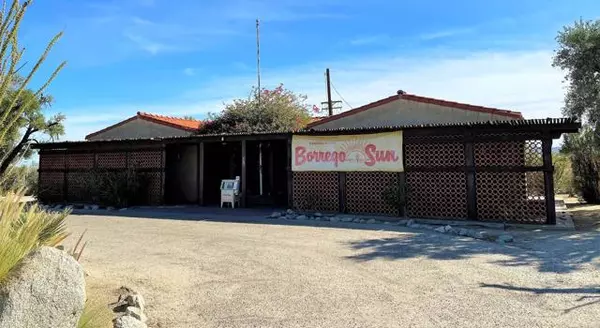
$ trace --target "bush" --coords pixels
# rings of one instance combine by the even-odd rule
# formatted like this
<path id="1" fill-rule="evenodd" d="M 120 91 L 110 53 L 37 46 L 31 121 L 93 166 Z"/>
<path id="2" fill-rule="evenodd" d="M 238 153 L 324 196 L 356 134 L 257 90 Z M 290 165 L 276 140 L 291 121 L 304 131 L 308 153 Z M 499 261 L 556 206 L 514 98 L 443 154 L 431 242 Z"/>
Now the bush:
<path id="1" fill-rule="evenodd" d="M 68 236 L 64 221 L 69 212 L 57 213 L 49 213 L 39 208 L 35 205 L 26 208 L 26 203 L 21 201 L 23 194 L 22 190 L 15 193 L 9 193 L 0 199 L 0 283 L 5 279 L 13 268 L 20 263 L 20 261 L 32 251 L 42 246 L 56 246 L 60 243 Z"/>
<path id="2" fill-rule="evenodd" d="M 0 180 L 0 186 L 1 190 L 17 190 L 22 188 L 26 189 L 24 191 L 25 195 L 36 195 L 38 192 L 38 173 L 36 167 L 32 166 L 12 166 L 3 175 Z"/>
<path id="3" fill-rule="evenodd" d="M 94 203 L 106 206 L 125 207 L 136 205 L 146 204 L 148 200 L 148 188 L 149 182 L 147 177 L 133 169 L 123 171 L 112 171 L 96 170 L 89 173 L 86 177 L 76 181 L 76 185 L 81 186 L 82 190 L 81 198 L 86 201 L 90 201 Z"/>
<path id="4" fill-rule="evenodd" d="M 406 202 L 406 190 L 398 184 L 392 184 L 385 189 L 382 194 L 383 200 L 389 205 L 397 209 L 399 213 L 404 214 L 404 209 Z"/>

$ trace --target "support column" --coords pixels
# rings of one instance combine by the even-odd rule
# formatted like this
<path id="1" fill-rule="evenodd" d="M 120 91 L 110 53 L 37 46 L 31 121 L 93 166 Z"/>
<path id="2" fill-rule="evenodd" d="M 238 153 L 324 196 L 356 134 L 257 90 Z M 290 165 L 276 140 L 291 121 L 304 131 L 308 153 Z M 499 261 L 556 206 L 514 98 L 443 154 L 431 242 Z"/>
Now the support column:
<path id="1" fill-rule="evenodd" d="M 554 168 L 552 162 L 552 138 L 545 138 L 542 142 L 542 149 L 543 159 L 544 173 L 545 199 L 546 211 L 547 217 L 546 224 L 552 225 L 556 225 L 556 214 L 554 192 L 554 187 L 553 174 Z"/>
<path id="2" fill-rule="evenodd" d="M 470 133 L 467 135 L 467 139 L 464 144 L 464 151 L 466 171 L 465 170 L 467 186 L 466 184 L 467 192 L 467 218 L 471 220 L 478 220 L 477 200 L 476 181 L 476 171 L 474 151 L 474 145 L 472 136 Z"/>
<path id="3" fill-rule="evenodd" d="M 346 198 L 347 193 L 346 188 L 347 175 L 346 172 L 338 172 L 338 198 L 339 212 L 342 213 L 346 213 L 347 211 L 346 200 L 347 196 Z"/>
<path id="4" fill-rule="evenodd" d="M 198 205 L 203 206 L 204 204 L 204 166 L 204 142 L 199 142 L 197 145 L 197 191 Z"/>
<path id="5" fill-rule="evenodd" d="M 247 144 L 246 140 L 242 140 L 241 143 L 242 148 L 241 151 L 242 152 L 241 159 L 241 197 L 240 201 L 241 203 L 241 207 L 246 207 L 247 197 L 247 169 L 246 165 L 247 149 Z"/>
<path id="6" fill-rule="evenodd" d="M 288 208 L 291 208 L 290 209 L 294 208 L 293 193 L 293 183 L 292 160 L 292 136 L 290 136 L 287 140 L 287 163 L 286 167 L 287 179 L 287 188 Z"/>

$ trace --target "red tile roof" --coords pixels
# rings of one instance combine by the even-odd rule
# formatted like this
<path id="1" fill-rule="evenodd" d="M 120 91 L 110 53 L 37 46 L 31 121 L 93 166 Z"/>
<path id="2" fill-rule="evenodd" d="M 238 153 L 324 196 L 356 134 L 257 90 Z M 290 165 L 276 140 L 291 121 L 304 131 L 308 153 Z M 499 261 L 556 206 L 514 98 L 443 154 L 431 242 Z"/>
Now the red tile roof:
<path id="1" fill-rule="evenodd" d="M 169 125 L 173 127 L 182 129 L 186 130 L 195 131 L 199 129 L 204 124 L 203 121 L 166 116 L 156 114 L 141 112 L 137 112 L 137 117 L 151 121 L 161 124 Z"/>
<path id="2" fill-rule="evenodd" d="M 514 111 L 488 107 L 467 104 L 420 96 L 412 94 L 403 93 L 401 90 L 397 94 L 365 105 L 345 112 L 323 118 L 319 120 L 309 123 L 307 127 L 309 128 L 328 122 L 355 114 L 401 99 L 437 105 L 454 108 L 470 111 L 487 113 L 497 115 L 508 117 L 515 119 L 523 119 L 522 113 Z"/>
<path id="3" fill-rule="evenodd" d="M 136 119 L 141 119 L 163 125 L 169 126 L 175 128 L 193 132 L 199 130 L 200 127 L 204 125 L 204 122 L 199 120 L 195 120 L 166 116 L 156 114 L 141 112 L 137 112 L 137 115 L 100 130 L 92 133 L 86 136 L 85 139 L 90 138 L 114 128 L 125 124 Z"/>

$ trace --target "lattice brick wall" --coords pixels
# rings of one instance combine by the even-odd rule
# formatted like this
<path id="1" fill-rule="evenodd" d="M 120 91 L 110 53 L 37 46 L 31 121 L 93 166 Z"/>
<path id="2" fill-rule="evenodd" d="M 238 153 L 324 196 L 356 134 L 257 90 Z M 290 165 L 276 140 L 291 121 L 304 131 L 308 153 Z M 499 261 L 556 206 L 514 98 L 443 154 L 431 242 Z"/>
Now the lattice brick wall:
<path id="1" fill-rule="evenodd" d="M 148 196 L 148 201 L 149 205 L 157 205 L 162 203 L 162 192 L 161 188 L 162 184 L 162 177 L 160 172 L 150 172 L 146 173 L 140 173 L 148 178 L 148 190 L 147 188 Z"/>
<path id="2" fill-rule="evenodd" d="M 61 153 L 47 154 L 49 153 L 42 153 L 40 154 L 39 165 L 40 169 L 64 169 L 65 167 L 65 155 Z"/>
<path id="3" fill-rule="evenodd" d="M 507 142 L 501 141 L 499 142 L 492 142 L 474 143 L 475 166 L 523 166 L 525 162 L 525 141 L 511 141 Z"/>
<path id="4" fill-rule="evenodd" d="M 126 168 L 127 160 L 125 152 L 116 152 L 112 153 L 99 153 L 97 156 L 97 168 Z"/>
<path id="5" fill-rule="evenodd" d="M 347 212 L 357 214 L 381 214 L 398 215 L 398 209 L 385 202 L 382 193 L 390 186 L 398 185 L 398 174 L 391 172 L 348 172 L 346 176 L 346 202 Z"/>
<path id="6" fill-rule="evenodd" d="M 339 203 L 338 172 L 293 172 L 293 196 L 294 206 L 301 210 L 339 211 Z"/>
<path id="7" fill-rule="evenodd" d="M 546 222 L 546 209 L 544 195 L 544 181 L 543 172 L 479 172 L 476 174 L 477 194 L 477 207 L 479 220 L 498 221 L 510 221 L 524 223 L 542 223 Z"/>
<path id="8" fill-rule="evenodd" d="M 42 202 L 54 202 L 63 200 L 64 182 L 64 172 L 40 172 L 39 181 L 39 197 Z M 42 162 L 41 158 L 46 155 L 42 155 L 40 158 L 40 163 Z"/>
<path id="9" fill-rule="evenodd" d="M 159 150 L 155 151 L 131 152 L 130 154 L 129 163 L 130 167 L 137 168 L 162 168 L 163 164 L 162 163 L 162 151 Z"/>
<path id="10" fill-rule="evenodd" d="M 416 143 L 412 144 L 405 144 L 405 162 L 406 167 L 414 167 L 451 166 L 465 166 L 464 148 L 463 143 L 453 142 L 451 143 L 445 143 L 423 144 Z"/>
<path id="11" fill-rule="evenodd" d="M 66 154 L 66 160 L 67 168 L 72 169 L 92 169 L 94 164 L 94 153 L 83 153 L 81 154 Z"/>
<path id="12" fill-rule="evenodd" d="M 409 217 L 432 218 L 442 218 L 463 219 L 467 217 L 467 208 L 466 203 L 467 199 L 466 180 L 465 172 L 406 172 L 407 196 L 407 213 Z"/>

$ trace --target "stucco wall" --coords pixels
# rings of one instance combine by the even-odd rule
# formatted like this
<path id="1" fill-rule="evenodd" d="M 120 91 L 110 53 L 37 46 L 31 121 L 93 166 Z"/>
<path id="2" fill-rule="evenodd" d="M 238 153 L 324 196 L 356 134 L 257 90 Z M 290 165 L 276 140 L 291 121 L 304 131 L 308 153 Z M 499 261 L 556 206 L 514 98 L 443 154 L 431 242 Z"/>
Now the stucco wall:
<path id="1" fill-rule="evenodd" d="M 191 135 L 192 132 L 179 129 L 148 121 L 137 118 L 124 124 L 111 129 L 86 139 L 89 140 L 124 139 L 159 137 L 182 136 Z"/>
<path id="2" fill-rule="evenodd" d="M 403 125 L 445 123 L 476 122 L 482 122 L 496 120 L 506 120 L 515 119 L 508 116 L 497 115 L 488 113 L 471 111 L 449 107 L 406 100 L 399 99 L 392 102 L 351 115 L 318 125 L 313 128 L 317 130 L 325 129 L 364 127 L 369 127 L 393 125 Z"/>

